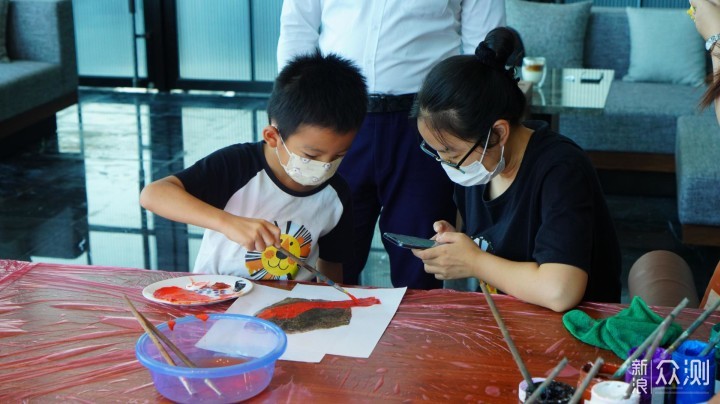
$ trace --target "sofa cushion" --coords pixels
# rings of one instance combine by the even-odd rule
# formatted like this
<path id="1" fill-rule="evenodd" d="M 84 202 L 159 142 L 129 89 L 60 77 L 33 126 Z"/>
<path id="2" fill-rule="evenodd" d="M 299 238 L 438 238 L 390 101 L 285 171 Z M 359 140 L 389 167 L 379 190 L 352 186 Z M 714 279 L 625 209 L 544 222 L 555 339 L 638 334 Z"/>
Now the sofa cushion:
<path id="1" fill-rule="evenodd" d="M 630 54 L 629 31 L 627 13 L 623 8 L 615 7 L 592 7 L 587 29 L 584 48 L 584 67 L 591 68 L 614 69 L 616 78 L 623 77 L 627 72 L 629 64 Z"/>
<path id="2" fill-rule="evenodd" d="M 720 210 L 717 205 L 720 200 L 720 165 L 716 162 L 720 153 L 720 128 L 714 114 L 709 113 L 702 116 L 685 116 L 678 119 L 677 126 L 676 161 L 678 212 L 679 219 L 682 224 L 688 224 L 714 226 L 720 226 Z"/>
<path id="3" fill-rule="evenodd" d="M 7 54 L 6 43 L 7 21 L 8 0 L 0 0 L 0 63 L 9 62 Z"/>
<path id="4" fill-rule="evenodd" d="M 520 34 L 525 46 L 525 55 L 530 56 L 541 56 L 546 58 L 548 67 L 552 68 L 569 67 L 582 67 L 584 39 L 592 2 L 590 1 L 568 4 L 548 4 L 531 2 L 519 0 L 506 0 L 507 25 L 517 30 Z"/>
<path id="5" fill-rule="evenodd" d="M 560 116 L 559 129 L 562 134 L 573 139 L 586 150 L 597 151 L 673 154 L 675 149 L 675 138 L 677 118 L 683 115 L 692 115 L 697 113 L 697 103 L 705 89 L 680 85 L 656 83 L 636 83 L 614 80 L 610 90 L 603 115 L 589 115 L 565 113 Z"/>
<path id="6" fill-rule="evenodd" d="M 12 63 L 0 64 L 0 121 L 23 112 L 59 97 L 63 94 L 61 87 L 57 85 L 61 80 L 61 66 L 49 63 L 30 61 L 13 61 Z"/>
<path id="7" fill-rule="evenodd" d="M 629 73 L 622 79 L 628 81 L 640 81 L 669 83 L 699 86 L 703 84 L 705 75 L 705 57 L 704 42 L 698 33 L 692 21 L 684 10 L 680 9 L 627 8 L 631 45 Z"/>

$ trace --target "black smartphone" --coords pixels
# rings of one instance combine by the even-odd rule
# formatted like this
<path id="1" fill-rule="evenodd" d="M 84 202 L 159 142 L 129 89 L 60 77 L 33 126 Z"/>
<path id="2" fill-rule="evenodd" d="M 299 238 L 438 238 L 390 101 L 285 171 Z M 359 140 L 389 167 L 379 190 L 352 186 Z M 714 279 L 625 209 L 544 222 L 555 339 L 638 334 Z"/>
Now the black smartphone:
<path id="1" fill-rule="evenodd" d="M 400 247 L 411 249 L 425 249 L 433 247 L 437 245 L 435 241 L 433 240 L 416 237 L 384 232 L 383 237 L 394 244 Z"/>

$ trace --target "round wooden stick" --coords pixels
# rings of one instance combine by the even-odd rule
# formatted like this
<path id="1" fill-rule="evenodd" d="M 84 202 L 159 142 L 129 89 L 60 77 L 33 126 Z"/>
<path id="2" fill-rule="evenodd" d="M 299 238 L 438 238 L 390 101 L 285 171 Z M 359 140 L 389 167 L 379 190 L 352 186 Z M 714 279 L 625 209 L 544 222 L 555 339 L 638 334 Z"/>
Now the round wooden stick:
<path id="1" fill-rule="evenodd" d="M 660 343 L 670 324 L 669 322 L 663 322 L 655 336 L 653 341 L 649 349 L 645 353 L 643 360 L 652 364 L 652 358 Z M 631 395 L 634 387 L 641 374 L 637 373 L 633 375 L 633 376 L 629 386 L 628 387 L 623 398 L 624 399 L 628 399 Z"/>
<path id="2" fill-rule="evenodd" d="M 667 349 L 664 353 L 662 358 L 664 359 L 673 353 L 679 346 L 683 342 L 705 321 L 706 318 L 720 306 L 720 299 L 718 299 L 699 316 Z"/>
<path id="3" fill-rule="evenodd" d="M 528 387 L 528 391 L 532 391 L 534 384 L 533 384 L 531 375 L 525 366 L 515 345 L 503 321 L 491 295 L 487 289 L 484 282 L 480 281 L 480 286 L 498 326 L 499 327 L 509 349 Z"/>
<path id="4" fill-rule="evenodd" d="M 583 393 L 597 373 L 598 373 L 601 367 L 604 363 L 604 361 L 601 357 L 597 357 L 592 367 L 584 379 L 581 384 L 576 390 L 569 403 L 574 404 L 579 403 L 582 398 Z"/>
<path id="5" fill-rule="evenodd" d="M 152 325 L 139 313 L 129 300 L 127 296 L 123 296 L 130 307 L 133 314 L 136 318 L 151 340 L 158 349 L 161 355 L 170 366 L 177 366 L 160 341 L 157 336 L 148 325 L 148 324 Z M 194 394 L 187 381 L 184 377 L 180 377 L 179 379 L 187 391 L 191 396 Z"/>
<path id="6" fill-rule="evenodd" d="M 176 354 L 187 367 L 194 368 L 198 367 L 168 338 L 161 332 L 137 310 L 127 296 L 125 294 L 124 297 L 131 310 L 142 326 L 159 349 L 161 353 L 166 359 L 171 366 L 177 366 L 157 338 L 161 340 Z M 208 379 L 204 379 L 204 383 L 219 396 L 223 395 L 216 386 Z"/>
<path id="7" fill-rule="evenodd" d="M 550 385 L 553 380 L 566 365 L 568 361 L 567 358 L 563 358 L 542 383 L 538 387 L 532 394 L 525 402 L 526 404 L 530 404 L 536 401 L 540 396 L 545 388 Z"/>
<path id="8" fill-rule="evenodd" d="M 652 342 L 654 338 L 664 324 L 670 324 L 683 308 L 688 304 L 689 300 L 685 297 L 661 323 L 643 342 L 621 365 L 617 371 L 613 374 L 612 378 L 615 379 L 622 377 L 632 362 L 639 357 Z"/>
<path id="9" fill-rule="evenodd" d="M 700 354 L 700 358 L 708 354 L 712 348 L 720 342 L 720 333 L 717 333 L 716 335 L 709 340 L 708 344 L 703 350 Z"/>

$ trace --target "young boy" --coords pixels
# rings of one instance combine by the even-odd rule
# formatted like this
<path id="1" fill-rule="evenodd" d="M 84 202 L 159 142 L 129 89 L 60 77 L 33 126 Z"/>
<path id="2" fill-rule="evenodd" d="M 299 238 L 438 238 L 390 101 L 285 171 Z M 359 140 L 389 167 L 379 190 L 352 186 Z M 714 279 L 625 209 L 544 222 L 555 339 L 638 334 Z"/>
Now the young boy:
<path id="1" fill-rule="evenodd" d="M 141 193 L 140 202 L 144 208 L 169 219 L 206 228 L 193 272 L 200 273 L 237 275 L 257 279 L 312 279 L 311 273 L 275 249 L 279 245 L 337 281 L 342 281 L 342 264 L 352 253 L 352 235 L 353 229 L 350 191 L 346 182 L 335 172 L 342 158 L 348 151 L 366 113 L 367 91 L 364 77 L 353 63 L 334 54 L 323 56 L 318 52 L 297 57 L 282 70 L 276 80 L 267 107 L 269 123 L 262 131 L 263 142 L 232 145 L 215 152 L 182 171 L 149 184 Z"/>

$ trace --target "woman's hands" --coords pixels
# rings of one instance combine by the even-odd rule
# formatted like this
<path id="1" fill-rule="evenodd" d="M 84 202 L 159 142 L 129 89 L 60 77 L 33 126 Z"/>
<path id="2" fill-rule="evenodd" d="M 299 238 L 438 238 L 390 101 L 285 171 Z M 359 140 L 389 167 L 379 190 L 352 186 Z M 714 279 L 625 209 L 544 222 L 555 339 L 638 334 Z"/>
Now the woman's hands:
<path id="1" fill-rule="evenodd" d="M 690 0 L 691 6 L 695 9 L 694 18 L 696 27 L 701 36 L 706 40 L 712 35 L 720 33 L 720 6 L 716 0 Z"/>
<path id="2" fill-rule="evenodd" d="M 426 272 L 434 274 L 437 279 L 443 280 L 473 277 L 477 277 L 475 269 L 478 261 L 477 256 L 484 253 L 468 236 L 462 233 L 455 232 L 455 230 L 448 222 L 443 221 L 434 223 L 435 231 L 442 230 L 432 238 L 441 245 L 423 250 L 412 250 L 414 255 L 423 260 Z"/>
<path id="3" fill-rule="evenodd" d="M 280 236 L 281 232 L 279 228 L 266 220 L 242 217 L 228 214 L 223 223 L 221 231 L 227 238 L 241 245 L 249 251 L 262 251 L 269 246 L 280 244 Z"/>
<path id="4" fill-rule="evenodd" d="M 435 240 L 437 236 L 441 233 L 450 232 L 456 232 L 456 231 L 455 227 L 448 222 L 444 220 L 440 220 L 442 221 L 438 221 L 433 224 L 433 230 L 437 233 L 430 239 Z"/>

